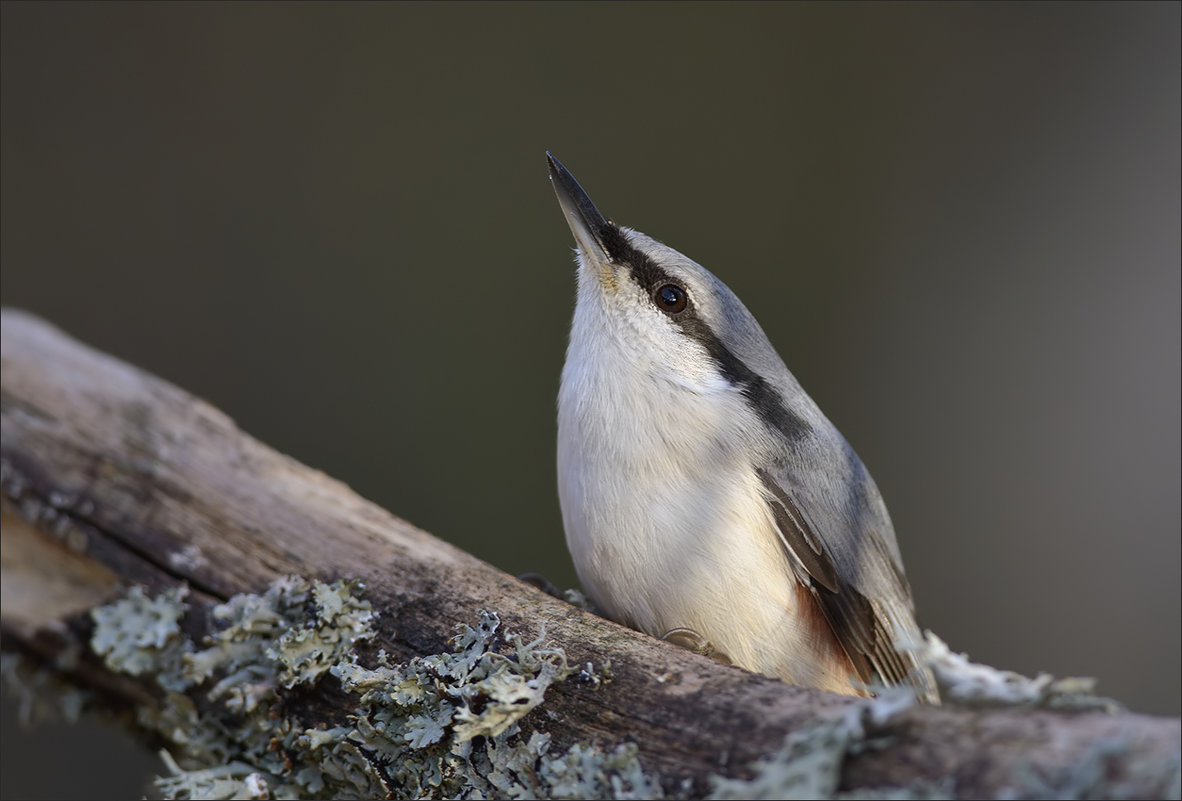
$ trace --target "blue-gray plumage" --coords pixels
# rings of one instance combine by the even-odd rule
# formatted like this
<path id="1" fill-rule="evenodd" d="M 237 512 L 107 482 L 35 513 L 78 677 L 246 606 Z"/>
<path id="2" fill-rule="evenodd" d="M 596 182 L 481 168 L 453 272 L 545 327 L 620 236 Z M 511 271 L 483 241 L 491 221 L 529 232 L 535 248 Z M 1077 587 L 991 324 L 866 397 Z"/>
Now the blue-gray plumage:
<path id="1" fill-rule="evenodd" d="M 579 576 L 590 597 L 612 618 L 656 636 L 687 629 L 738 665 L 801 685 L 860 695 L 873 682 L 913 684 L 925 698 L 935 700 L 931 676 L 907 649 L 921 642 L 892 524 L 876 486 L 854 451 L 796 382 L 744 304 L 708 270 L 653 239 L 606 220 L 568 171 L 549 155 L 552 182 L 578 247 L 578 293 L 559 397 L 558 484 L 567 541 Z"/>

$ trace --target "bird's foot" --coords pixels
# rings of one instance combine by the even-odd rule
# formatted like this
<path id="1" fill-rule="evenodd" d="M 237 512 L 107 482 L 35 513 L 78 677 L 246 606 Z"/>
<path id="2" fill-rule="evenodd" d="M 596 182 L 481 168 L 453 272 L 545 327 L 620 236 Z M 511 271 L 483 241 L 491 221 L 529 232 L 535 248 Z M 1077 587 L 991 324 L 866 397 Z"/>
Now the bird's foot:
<path id="1" fill-rule="evenodd" d="M 532 585 L 549 595 L 564 600 L 563 594 L 557 588 L 557 587 L 544 576 L 538 573 L 526 573 L 516 576 L 519 580 Z"/>
<path id="2" fill-rule="evenodd" d="M 674 628 L 664 633 L 660 639 L 694 652 L 711 658 L 724 664 L 731 664 L 732 662 L 726 654 L 718 650 L 707 640 L 695 631 L 688 628 Z"/>
<path id="3" fill-rule="evenodd" d="M 558 590 L 556 586 L 545 577 L 537 573 L 526 573 L 516 576 L 519 580 L 532 585 L 549 595 L 564 601 L 583 610 L 599 616 L 603 616 L 598 607 L 580 591 L 575 589 L 570 589 L 563 591 Z"/>

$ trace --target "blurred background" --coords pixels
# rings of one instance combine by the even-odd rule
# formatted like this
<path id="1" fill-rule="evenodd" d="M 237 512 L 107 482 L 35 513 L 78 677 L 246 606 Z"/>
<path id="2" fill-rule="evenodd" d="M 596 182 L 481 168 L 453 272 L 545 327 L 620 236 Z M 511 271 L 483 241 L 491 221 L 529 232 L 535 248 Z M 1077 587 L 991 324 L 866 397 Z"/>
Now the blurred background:
<path id="1" fill-rule="evenodd" d="M 798 379 L 858 450 L 888 500 L 923 624 L 974 659 L 1017 671 L 1097 676 L 1100 691 L 1148 714 L 1180 714 L 1180 5 L 1172 4 L 805 5 L 3 4 L 0 13 L 1 302 L 37 312 L 76 336 L 209 399 L 257 438 L 346 482 L 365 497 L 512 573 L 540 571 L 562 587 L 576 584 L 563 539 L 554 478 L 555 398 L 573 300 L 572 240 L 546 178 L 545 149 L 562 159 L 609 217 L 660 238 L 719 274 L 751 308 Z M 99 724 L 21 733 L 5 700 L 1 776 L 4 797 L 132 797 L 160 763 Z"/>

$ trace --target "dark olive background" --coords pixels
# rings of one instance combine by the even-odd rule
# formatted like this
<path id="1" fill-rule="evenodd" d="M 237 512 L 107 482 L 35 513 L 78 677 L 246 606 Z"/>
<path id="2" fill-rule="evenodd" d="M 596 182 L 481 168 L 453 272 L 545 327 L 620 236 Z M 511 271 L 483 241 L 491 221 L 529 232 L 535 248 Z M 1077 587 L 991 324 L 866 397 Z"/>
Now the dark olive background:
<path id="1" fill-rule="evenodd" d="M 882 488 L 895 521 L 923 624 L 978 660 L 1028 673 L 1086 674 L 1135 710 L 1177 716 L 1180 705 L 1180 5 L 950 5 L 147 5 L 4 4 L 2 11 L 2 303 L 38 312 L 83 340 L 169 379 L 224 409 L 250 434 L 348 483 L 364 496 L 512 573 L 540 570 L 562 586 L 576 582 L 564 546 L 554 484 L 555 396 L 573 298 L 572 241 L 550 190 L 543 153 L 554 150 L 610 217 L 662 239 L 715 271 L 744 299 L 804 386 L 854 445 Z M 116 735 L 101 727 L 19 732 L 8 700 L 3 735 L 3 794 L 93 798 L 137 795 L 156 759 L 115 756 Z"/>

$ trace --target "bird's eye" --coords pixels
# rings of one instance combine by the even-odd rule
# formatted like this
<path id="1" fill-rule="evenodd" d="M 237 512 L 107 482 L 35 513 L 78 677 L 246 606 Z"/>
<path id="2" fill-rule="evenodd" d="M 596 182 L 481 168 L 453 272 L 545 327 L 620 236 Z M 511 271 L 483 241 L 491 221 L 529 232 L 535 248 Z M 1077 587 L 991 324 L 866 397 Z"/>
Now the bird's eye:
<path id="1" fill-rule="evenodd" d="M 661 310 L 671 314 L 676 314 L 684 311 L 688 303 L 688 298 L 685 290 L 678 286 L 671 284 L 667 284 L 658 288 L 653 295 L 654 302 Z"/>

